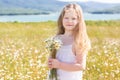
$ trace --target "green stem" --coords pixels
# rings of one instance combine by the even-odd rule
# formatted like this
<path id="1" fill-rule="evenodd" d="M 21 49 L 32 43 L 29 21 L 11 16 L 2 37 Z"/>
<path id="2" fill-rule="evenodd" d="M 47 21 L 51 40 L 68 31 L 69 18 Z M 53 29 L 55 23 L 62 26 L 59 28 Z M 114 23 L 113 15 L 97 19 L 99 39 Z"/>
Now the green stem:
<path id="1" fill-rule="evenodd" d="M 58 69 L 54 68 L 50 70 L 50 75 L 49 76 L 50 80 L 58 80 L 57 77 L 57 70 Z M 56 57 L 56 49 L 52 49 L 51 54 L 51 58 L 55 59 Z"/>
<path id="2" fill-rule="evenodd" d="M 50 72 L 49 79 L 52 80 L 58 80 L 57 77 L 57 70 L 54 68 L 50 70 Z"/>

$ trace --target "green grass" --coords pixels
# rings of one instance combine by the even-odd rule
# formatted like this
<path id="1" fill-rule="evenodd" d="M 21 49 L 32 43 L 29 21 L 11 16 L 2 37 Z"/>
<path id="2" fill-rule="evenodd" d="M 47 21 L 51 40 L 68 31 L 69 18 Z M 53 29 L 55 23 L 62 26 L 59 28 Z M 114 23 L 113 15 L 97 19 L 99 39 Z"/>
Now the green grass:
<path id="1" fill-rule="evenodd" d="M 10 22 L 0 23 L 0 80 L 45 80 L 45 79 L 47 75 L 47 71 L 48 69 L 46 63 L 48 55 L 45 50 L 45 47 L 44 40 L 49 37 L 55 35 L 56 31 L 56 23 L 54 22 L 48 21 L 50 22 L 38 22 L 28 23 Z M 120 64 L 120 34 L 120 21 L 86 21 L 88 34 L 91 40 L 92 46 L 92 48 L 88 54 L 87 59 L 87 67 L 85 71 L 84 72 L 83 80 L 119 80 L 120 76 L 120 70 L 119 72 Z"/>

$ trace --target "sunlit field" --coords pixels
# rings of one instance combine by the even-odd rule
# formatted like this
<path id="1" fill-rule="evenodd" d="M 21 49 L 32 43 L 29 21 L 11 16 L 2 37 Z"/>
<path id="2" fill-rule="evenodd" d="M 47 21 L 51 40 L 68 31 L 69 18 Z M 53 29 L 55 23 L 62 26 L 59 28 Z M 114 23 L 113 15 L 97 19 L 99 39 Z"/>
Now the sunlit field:
<path id="1" fill-rule="evenodd" d="M 55 35 L 57 29 L 56 26 L 56 22 L 53 22 L 50 21 L 46 22 L 26 23 L 12 22 L 0 23 L 0 80 L 46 80 L 48 68 L 46 64 L 47 64 L 47 58 L 49 54 L 45 52 L 45 44 L 44 42 L 47 38 Z M 85 71 L 84 72 L 83 80 L 120 80 L 120 21 L 86 21 L 88 34 L 91 40 L 92 46 L 92 47 L 88 54 L 87 59 L 87 66 Z"/>

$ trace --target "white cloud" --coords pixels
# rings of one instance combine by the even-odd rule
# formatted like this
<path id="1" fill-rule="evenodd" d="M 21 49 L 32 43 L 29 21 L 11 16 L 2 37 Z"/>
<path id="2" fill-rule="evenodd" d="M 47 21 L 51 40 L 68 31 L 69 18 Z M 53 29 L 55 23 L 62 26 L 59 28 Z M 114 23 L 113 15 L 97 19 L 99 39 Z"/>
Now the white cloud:
<path id="1" fill-rule="evenodd" d="M 80 1 L 85 2 L 89 0 L 57 0 L 60 1 L 69 2 L 76 1 Z"/>
<path id="2" fill-rule="evenodd" d="M 120 3 L 120 0 L 58 0 L 61 1 L 69 2 L 80 1 L 84 2 L 91 1 L 101 2 L 108 3 Z"/>
<path id="3" fill-rule="evenodd" d="M 90 1 L 94 1 L 98 2 L 111 3 L 120 3 L 120 0 L 87 0 Z"/>

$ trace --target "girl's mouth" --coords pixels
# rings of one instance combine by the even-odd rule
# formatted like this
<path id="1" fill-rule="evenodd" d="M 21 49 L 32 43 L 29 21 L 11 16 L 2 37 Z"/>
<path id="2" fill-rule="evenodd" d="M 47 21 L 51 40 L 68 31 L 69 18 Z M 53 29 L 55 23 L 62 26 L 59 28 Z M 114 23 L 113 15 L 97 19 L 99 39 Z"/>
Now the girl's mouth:
<path id="1" fill-rule="evenodd" d="M 66 25 L 69 26 L 74 26 L 72 25 Z"/>

